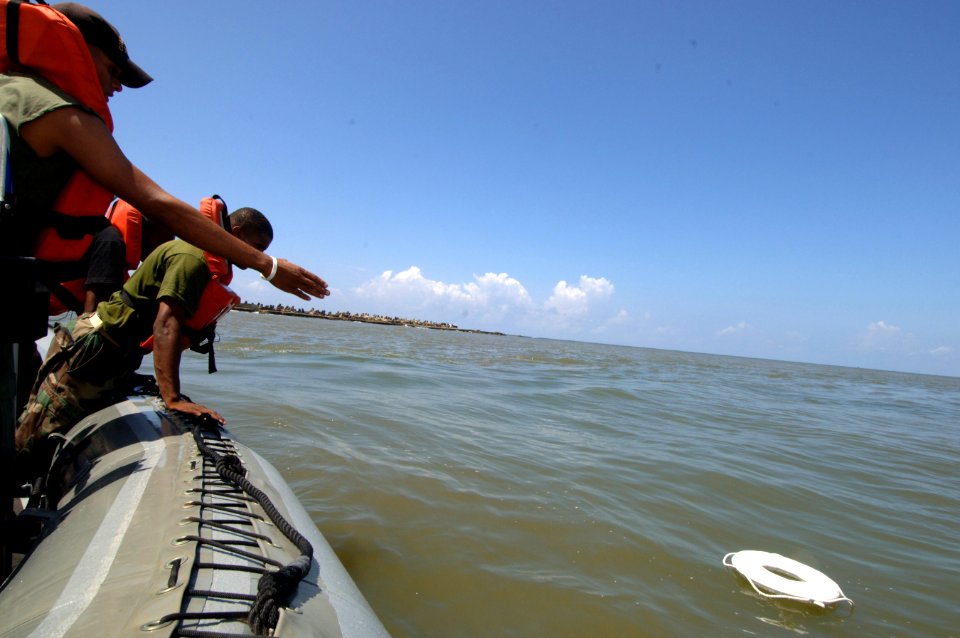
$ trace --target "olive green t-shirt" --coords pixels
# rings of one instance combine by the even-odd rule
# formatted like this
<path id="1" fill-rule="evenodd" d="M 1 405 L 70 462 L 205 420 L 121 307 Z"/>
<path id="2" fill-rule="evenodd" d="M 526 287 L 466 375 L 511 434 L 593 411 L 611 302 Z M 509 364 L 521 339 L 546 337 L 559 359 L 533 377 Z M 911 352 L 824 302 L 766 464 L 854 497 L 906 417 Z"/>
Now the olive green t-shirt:
<path id="1" fill-rule="evenodd" d="M 10 159 L 18 208 L 25 211 L 46 211 L 51 209 L 56 199 L 77 167 L 76 162 L 66 153 L 61 151 L 48 158 L 38 157 L 20 136 L 20 128 L 42 116 L 61 108 L 75 107 L 94 114 L 92 110 L 41 77 L 22 73 L 10 72 L 0 75 L 0 112 L 7 121 L 11 140 Z"/>
<path id="2" fill-rule="evenodd" d="M 182 240 L 177 239 L 163 244 L 149 254 L 123 287 L 135 307 L 126 304 L 120 292 L 116 292 L 108 300 L 98 304 L 97 313 L 103 322 L 102 332 L 123 347 L 135 347 L 152 335 L 160 299 L 166 298 L 179 304 L 184 310 L 187 318 L 191 317 L 198 309 L 201 296 L 211 277 L 202 250 L 193 246 Z"/>

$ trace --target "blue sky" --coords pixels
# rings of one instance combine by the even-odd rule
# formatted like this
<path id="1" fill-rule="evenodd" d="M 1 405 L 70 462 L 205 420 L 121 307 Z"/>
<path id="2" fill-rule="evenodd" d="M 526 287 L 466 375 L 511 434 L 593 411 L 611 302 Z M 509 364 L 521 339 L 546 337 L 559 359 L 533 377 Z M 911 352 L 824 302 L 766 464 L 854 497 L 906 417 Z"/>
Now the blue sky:
<path id="1" fill-rule="evenodd" d="M 278 235 L 271 252 L 300 263 L 326 278 L 334 294 L 325 301 L 305 304 L 242 273 L 233 286 L 247 300 L 445 321 L 465 327 L 532 336 L 960 376 L 960 72 L 960 2 L 736 2 L 398 1 L 282 3 L 88 0 L 121 30 L 134 59 L 157 79 L 145 89 L 124 91 L 111 100 L 118 139 L 131 160 L 171 192 L 192 203 L 215 191 L 233 207 L 254 205 L 270 215 Z"/>

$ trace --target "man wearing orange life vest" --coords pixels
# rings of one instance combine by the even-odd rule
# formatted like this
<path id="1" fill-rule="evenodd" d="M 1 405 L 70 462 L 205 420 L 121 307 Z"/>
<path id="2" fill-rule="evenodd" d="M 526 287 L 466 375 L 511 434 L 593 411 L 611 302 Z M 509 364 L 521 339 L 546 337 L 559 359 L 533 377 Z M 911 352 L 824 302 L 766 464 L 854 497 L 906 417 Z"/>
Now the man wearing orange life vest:
<path id="1" fill-rule="evenodd" d="M 37 170 L 32 171 L 32 179 L 55 196 L 76 168 L 102 189 L 129 202 L 151 220 L 166 226 L 179 237 L 213 254 L 222 255 L 238 266 L 257 270 L 276 287 L 303 299 L 326 297 L 329 293 L 326 283 L 318 276 L 288 261 L 266 255 L 221 229 L 212 228 L 193 207 L 169 194 L 129 161 L 112 137 L 109 111 L 101 97 L 98 108 L 36 76 L 27 68 L 0 75 L 0 112 L 11 121 L 12 145 L 32 154 Z M 108 99 L 125 86 L 135 88 L 143 86 L 153 79 L 131 61 L 118 31 L 96 12 L 76 3 L 63 3 L 53 6 L 78 28 L 86 43 L 96 77 L 89 78 L 89 83 L 98 83 L 103 97 Z M 76 61 L 77 73 L 87 73 L 91 63 L 89 59 Z M 48 7 L 21 5 L 19 10 L 49 11 Z M 27 112 L 36 106 L 37 98 L 45 101 L 40 109 Z M 26 193 L 18 186 L 18 198 Z M 106 209 L 106 201 L 99 209 L 100 214 Z"/>
<path id="2" fill-rule="evenodd" d="M 47 470 L 54 447 L 49 435 L 65 431 L 124 392 L 147 350 L 153 349 L 154 367 L 160 395 L 168 409 L 195 415 L 206 415 L 222 423 L 225 419 L 212 409 L 192 402 L 181 393 L 179 367 L 182 350 L 212 328 L 219 316 L 240 299 L 225 286 L 233 275 L 228 261 L 205 252 L 179 239 L 161 244 L 147 256 L 122 289 L 97 306 L 97 312 L 82 315 L 74 322 L 58 325 L 53 345 L 38 375 L 34 388 L 16 430 L 17 468 L 18 479 L 29 480 Z M 272 226 L 263 214 L 252 208 L 241 208 L 229 216 L 228 226 L 230 234 L 260 253 L 267 249 L 273 238 Z M 206 199 L 200 208 L 219 223 L 226 215 L 222 200 Z"/>

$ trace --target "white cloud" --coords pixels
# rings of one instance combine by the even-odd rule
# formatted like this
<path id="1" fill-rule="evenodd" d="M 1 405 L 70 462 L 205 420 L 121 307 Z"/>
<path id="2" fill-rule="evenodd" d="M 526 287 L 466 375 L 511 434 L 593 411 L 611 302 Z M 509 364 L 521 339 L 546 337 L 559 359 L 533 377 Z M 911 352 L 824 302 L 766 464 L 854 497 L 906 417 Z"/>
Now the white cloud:
<path id="1" fill-rule="evenodd" d="M 731 335 L 736 333 L 745 331 L 751 327 L 746 321 L 740 321 L 739 323 L 725 327 L 717 332 L 716 335 L 721 337 Z"/>
<path id="2" fill-rule="evenodd" d="M 544 304 L 545 308 L 564 316 L 582 316 L 589 312 L 592 304 L 610 298 L 614 291 L 614 285 L 605 278 L 593 278 L 585 275 L 581 275 L 578 286 L 572 286 L 562 280 L 557 283 L 551 296 Z"/>
<path id="3" fill-rule="evenodd" d="M 863 350 L 884 352 L 889 350 L 900 349 L 909 335 L 904 334 L 900 327 L 892 324 L 889 324 L 882 320 L 869 323 L 865 330 L 859 337 L 859 345 Z"/>
<path id="4" fill-rule="evenodd" d="M 879 334 L 896 334 L 900 332 L 902 328 L 891 324 L 887 324 L 885 321 L 882 320 L 875 322 L 868 325 L 867 329 L 868 333 Z"/>
<path id="5" fill-rule="evenodd" d="M 419 267 L 412 266 L 406 270 L 396 273 L 390 270 L 384 271 L 380 276 L 369 281 L 356 289 L 356 293 L 362 297 L 381 299 L 404 298 L 409 302 L 418 303 L 439 299 L 465 300 L 470 295 L 461 286 L 445 284 L 441 282 L 425 278 Z"/>
<path id="6" fill-rule="evenodd" d="M 350 293 L 365 311 L 381 314 L 428 318 L 432 320 L 450 321 L 466 327 L 479 327 L 523 334 L 551 334 L 558 337 L 573 336 L 585 330 L 627 325 L 632 319 L 624 309 L 613 315 L 605 305 L 615 291 L 610 280 L 582 275 L 575 286 L 561 280 L 556 284 L 550 297 L 543 303 L 535 302 L 521 282 L 508 274 L 490 272 L 474 277 L 472 282 L 452 284 L 430 279 L 415 265 L 401 272 L 387 271 L 355 288 Z"/>
<path id="7" fill-rule="evenodd" d="M 505 273 L 489 273 L 474 277 L 473 282 L 450 284 L 425 277 L 419 267 L 412 266 L 406 270 L 396 273 L 389 270 L 354 289 L 352 293 L 368 312 L 458 322 L 469 316 L 471 325 L 477 322 L 487 325 L 493 324 L 507 317 L 525 313 L 533 306 L 529 293 L 519 281 Z"/>
<path id="8" fill-rule="evenodd" d="M 947 346 L 940 346 L 930 350 L 929 353 L 934 356 L 943 356 L 951 354 L 955 350 L 951 347 Z"/>
<path id="9" fill-rule="evenodd" d="M 629 322 L 632 319 L 628 311 L 624 309 L 620 309 L 611 319 L 607 320 L 609 324 L 621 324 Z"/>
<path id="10" fill-rule="evenodd" d="M 620 309 L 615 313 L 601 322 L 601 323 L 591 330 L 593 334 L 606 336 L 611 333 L 618 333 L 622 334 L 624 330 L 631 328 L 635 322 L 633 318 L 628 311 L 624 309 Z"/>
<path id="11" fill-rule="evenodd" d="M 492 300 L 509 301 L 522 305 L 531 304 L 531 299 L 526 289 L 517 279 L 511 277 L 506 273 L 487 273 L 479 277 L 475 277 L 476 283 L 471 285 L 477 294 L 478 298 L 488 301 Z"/>

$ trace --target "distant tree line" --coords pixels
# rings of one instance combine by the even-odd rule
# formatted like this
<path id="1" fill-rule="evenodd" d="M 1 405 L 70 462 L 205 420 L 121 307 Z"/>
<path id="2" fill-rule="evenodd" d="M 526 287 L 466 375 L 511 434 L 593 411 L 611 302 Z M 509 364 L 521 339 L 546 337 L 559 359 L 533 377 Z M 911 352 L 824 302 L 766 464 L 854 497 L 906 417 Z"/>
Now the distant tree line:
<path id="1" fill-rule="evenodd" d="M 348 311 L 329 312 L 324 310 L 297 308 L 293 306 L 285 306 L 281 304 L 271 305 L 244 302 L 236 306 L 236 310 L 266 314 L 277 314 L 318 318 L 333 320 L 353 321 L 391 325 L 399 325 L 439 329 L 460 330 L 457 326 L 449 323 L 387 316 L 378 314 L 358 313 L 352 313 Z"/>

